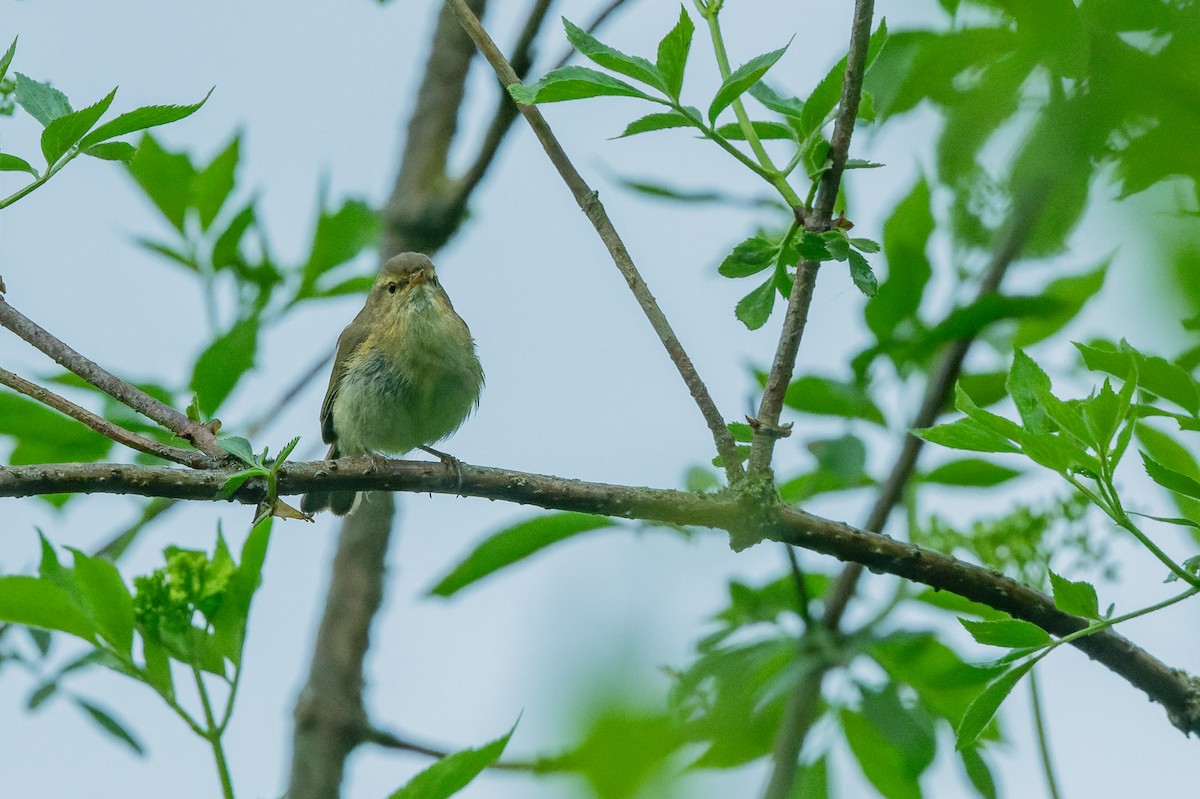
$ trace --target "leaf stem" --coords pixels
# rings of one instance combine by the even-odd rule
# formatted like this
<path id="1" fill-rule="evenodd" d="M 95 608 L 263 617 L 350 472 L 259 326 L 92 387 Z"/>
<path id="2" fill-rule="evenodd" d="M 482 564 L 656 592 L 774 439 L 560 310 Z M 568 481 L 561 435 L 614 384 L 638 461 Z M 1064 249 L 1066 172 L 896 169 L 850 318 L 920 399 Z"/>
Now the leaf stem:
<path id="1" fill-rule="evenodd" d="M 1060 799 L 1060 792 L 1050 752 L 1044 714 L 1041 702 L 1039 688 L 1035 669 L 1031 669 L 1029 673 L 1029 683 L 1033 715 L 1042 768 L 1046 783 L 1048 793 L 1051 799 Z"/>
<path id="2" fill-rule="evenodd" d="M 221 742 L 222 728 L 216 724 L 211 702 L 199 668 L 193 664 L 192 671 L 203 708 L 207 727 L 203 734 L 211 745 L 222 788 L 223 799 L 234 799 L 234 794 L 231 778 Z"/>
<path id="3" fill-rule="evenodd" d="M 54 165 L 50 166 L 44 174 L 6 198 L 0 200 L 0 209 L 5 208 L 26 196 L 44 184 L 67 164 L 78 155 L 78 151 L 72 151 L 59 159 Z"/>

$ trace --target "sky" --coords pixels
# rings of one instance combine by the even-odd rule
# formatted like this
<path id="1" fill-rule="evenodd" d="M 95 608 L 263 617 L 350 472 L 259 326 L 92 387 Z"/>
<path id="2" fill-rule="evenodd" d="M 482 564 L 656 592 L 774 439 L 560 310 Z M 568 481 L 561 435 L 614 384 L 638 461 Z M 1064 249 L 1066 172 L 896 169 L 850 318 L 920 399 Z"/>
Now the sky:
<path id="1" fill-rule="evenodd" d="M 732 578 L 755 581 L 778 573 L 780 550 L 765 544 L 735 555 L 719 533 L 704 532 L 687 541 L 665 531 L 626 526 L 561 545 L 446 602 L 424 593 L 485 535 L 538 511 L 484 500 L 405 494 L 388 566 L 388 593 L 369 654 L 367 704 L 375 724 L 450 749 L 490 741 L 522 718 L 508 751 L 516 759 L 559 751 L 579 735 L 578 719 L 606 695 L 653 705 L 668 685 L 660 667 L 685 665 Z M 0 0 L 0 42 L 22 37 L 13 69 L 56 84 L 81 108 L 120 85 L 114 109 L 195 101 L 217 87 L 200 113 L 159 133 L 166 143 L 211 157 L 241 130 L 240 197 L 255 195 L 281 261 L 304 258 L 320 196 L 386 199 L 438 3 L 287 3 L 275 0 L 173 4 L 126 0 L 103 4 Z M 477 339 L 488 382 L 479 411 L 443 448 L 470 463 L 637 485 L 679 487 L 688 468 L 711 458 L 711 440 L 690 398 L 601 244 L 528 131 L 518 126 L 473 202 L 471 219 L 437 259 L 443 283 Z M 46 186 L 0 215 L 0 268 L 12 305 L 117 374 L 185 384 L 191 360 L 210 334 L 193 278 L 138 249 L 134 238 L 165 234 L 165 226 L 117 165 L 80 158 Z M 781 312 L 760 331 L 746 331 L 731 311 L 748 286 L 716 276 L 718 260 L 762 218 L 748 208 L 666 206 L 621 190 L 618 175 L 757 196 L 755 179 L 711 147 L 676 131 L 610 142 L 640 109 L 624 100 L 598 100 L 544 109 L 568 153 L 595 188 L 726 417 L 750 411 L 750 368 L 770 361 Z M 23 710 L 34 680 L 7 668 L 0 678 L 0 769 L 8 796 L 216 796 L 218 788 L 207 750 L 148 690 L 94 669 L 71 689 L 112 709 L 149 747 L 143 760 L 98 732 L 68 702 L 54 701 L 34 715 Z M 251 624 L 242 692 L 227 743 L 239 796 L 277 797 L 285 787 L 294 700 L 307 670 L 337 528 L 332 517 L 277 526 Z M 1200 778 L 1200 764 L 1190 744 L 1131 686 L 1074 651 L 1057 653 L 1039 669 L 1062 786 L 1071 796 L 1188 795 Z M 851 3 L 727 3 L 726 41 L 734 63 L 796 39 L 773 73 L 801 94 L 842 54 Z M 237 430 L 332 344 L 361 301 L 348 298 L 307 306 L 265 338 L 256 367 L 221 415 L 227 430 Z M 62 514 L 37 501 L 0 500 L 0 571 L 25 573 L 37 562 L 37 527 L 62 546 L 93 547 L 134 518 L 134 503 L 113 496 L 73 501 Z M 878 239 L 883 218 L 929 159 L 930 119 L 919 114 L 882 136 L 855 135 L 853 154 L 888 166 L 848 174 L 857 233 Z M 863 344 L 862 298 L 843 271 L 822 272 L 797 370 L 845 376 L 847 355 Z M 1148 290 L 1129 246 L 1118 251 L 1106 290 L 1071 336 L 1111 335 L 1172 353 L 1173 310 L 1112 323 L 1119 298 Z M 127 575 L 157 568 L 166 544 L 211 549 L 218 521 L 236 542 L 250 523 L 251 508 L 197 503 L 174 513 L 140 540 L 122 566 Z M 1043 794 L 1025 695 L 1004 707 L 1011 743 L 993 759 L 1006 796 Z M 1188 668 L 1200 660 L 1191 606 L 1130 624 L 1123 632 L 1170 664 Z M 350 761 L 345 796 L 383 797 L 427 764 L 425 758 L 364 747 Z M 628 51 L 648 54 L 678 16 L 678 4 L 639 0 L 604 29 L 602 38 Z M 312 384 L 255 442 L 274 448 L 301 434 L 300 458 L 317 457 L 323 379 Z M 572 777 L 541 780 L 490 772 L 461 794 L 469 799 L 588 795 Z M 1157 568 L 1142 553 L 1114 538 L 1126 581 L 1101 593 L 1127 610 L 1156 599 Z M 1131 237 L 1118 216 L 1100 209 L 1075 235 L 1076 267 L 1087 266 Z M 456 164 L 465 162 L 495 102 L 494 78 L 475 64 Z M 756 795 L 766 774 L 761 766 L 700 776 L 683 795 Z M 50 363 L 12 336 L 2 335 L 0 364 L 28 377 L 51 372 Z M 37 153 L 37 124 L 21 114 L 0 120 L 0 147 L 15 154 Z M 938 19 L 936 2 L 878 2 L 892 30 Z M 967 796 L 952 758 L 942 758 L 924 782 L 929 797 Z M 869 494 L 851 493 L 812 505 L 815 512 L 854 522 L 865 517 Z M 511 42 L 527 3 L 494 3 L 487 25 L 500 42 Z M 715 85 L 716 70 L 697 35 L 686 86 L 698 96 Z M 551 22 L 534 72 L 557 60 L 567 43 Z M 856 795 L 862 779 L 843 746 L 836 755 L 845 795 Z M 556 11 L 583 24 L 600 3 L 563 0 Z M 1046 480 L 1029 479 L 1015 489 L 1023 497 L 1047 495 Z M 1070 365 L 1066 347 L 1037 352 L 1043 364 Z M 783 442 L 779 458 L 794 466 L 803 461 L 800 447 Z M 834 571 L 836 562 L 802 553 L 806 568 Z M 808 430 L 843 431 L 841 422 L 804 423 Z M 886 448 L 872 454 L 878 470 L 892 457 Z M 947 627 L 947 639 L 962 647 L 964 633 Z M 969 510 L 949 496 L 946 513 Z"/>

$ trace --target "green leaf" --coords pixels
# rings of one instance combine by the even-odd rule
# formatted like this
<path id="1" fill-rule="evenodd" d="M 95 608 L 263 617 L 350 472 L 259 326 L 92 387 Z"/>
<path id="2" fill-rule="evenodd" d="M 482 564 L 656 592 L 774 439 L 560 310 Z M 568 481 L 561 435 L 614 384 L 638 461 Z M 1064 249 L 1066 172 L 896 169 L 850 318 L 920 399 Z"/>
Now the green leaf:
<path id="1" fill-rule="evenodd" d="M 924 179 L 920 179 L 909 194 L 898 204 L 883 228 L 883 247 L 888 266 L 888 275 L 864 310 L 868 325 L 881 343 L 890 340 L 898 325 L 905 321 L 916 317 L 926 285 L 931 277 L 931 267 L 925 251 L 934 226 L 929 185 Z"/>
<path id="2" fill-rule="evenodd" d="M 100 728 L 113 737 L 129 746 L 138 756 L 145 756 L 145 750 L 142 744 L 120 723 L 113 718 L 109 713 L 98 706 L 86 700 L 79 698 L 75 698 L 76 703 Z"/>
<path id="3" fill-rule="evenodd" d="M 912 433 L 927 441 L 949 448 L 970 451 L 1000 453 L 1016 453 L 1021 451 L 1005 438 L 971 418 L 963 418 L 950 423 L 923 429 L 913 429 Z"/>
<path id="4" fill-rule="evenodd" d="M 497 761 L 502 754 L 516 727 L 515 723 L 507 734 L 477 749 L 466 749 L 443 758 L 417 775 L 405 786 L 390 795 L 389 799 L 445 799 L 458 792 L 476 778 L 483 770 Z"/>
<path id="5" fill-rule="evenodd" d="M 253 200 L 233 217 L 228 226 L 217 238 L 212 251 L 212 263 L 214 268 L 218 270 L 236 266 L 242 261 L 239 251 L 241 241 L 245 233 L 256 221 L 256 213 Z M 373 280 L 373 277 L 368 279 L 368 287 Z"/>
<path id="6" fill-rule="evenodd" d="M 1013 364 L 1006 383 L 1006 387 L 1016 406 L 1026 428 L 1035 433 L 1047 433 L 1054 432 L 1059 428 L 1050 418 L 1043 404 L 1043 397 L 1050 393 L 1051 381 L 1044 371 L 1020 348 L 1015 350 Z"/>
<path id="7" fill-rule="evenodd" d="M 1087 273 L 1059 279 L 1048 284 L 1041 294 L 1044 299 L 1058 302 L 1057 309 L 1040 316 L 1023 319 L 1018 325 L 1013 341 L 1016 347 L 1027 347 L 1052 335 L 1068 324 L 1082 309 L 1086 302 L 1102 289 L 1110 259 L 1106 259 L 1096 270 Z"/>
<path id="8" fill-rule="evenodd" d="M 210 344 L 196 360 L 189 388 L 199 399 L 201 410 L 206 417 L 211 418 L 233 390 L 244 373 L 253 368 L 257 345 L 258 331 L 258 318 L 251 317 L 240 321 Z"/>
<path id="9" fill-rule="evenodd" d="M 562 20 L 568 39 L 578 52 L 601 66 L 627 76 L 665 92 L 670 93 L 663 76 L 657 67 L 644 58 L 626 54 L 600 42 L 591 35 L 563 17 Z"/>
<path id="10" fill-rule="evenodd" d="M 562 512 L 533 518 L 492 534 L 479 545 L 448 574 L 428 591 L 432 595 L 447 597 L 497 571 L 520 561 L 552 545 L 586 532 L 613 526 L 614 522 L 608 517 L 572 512 Z"/>
<path id="11" fill-rule="evenodd" d="M 1190 451 L 1169 435 L 1142 422 L 1137 422 L 1136 433 L 1140 443 L 1154 460 L 1195 480 L 1200 481 L 1200 466 Z M 1180 513 L 1194 521 L 1200 521 L 1200 502 L 1178 494 L 1171 495 Z"/>
<path id="12" fill-rule="evenodd" d="M 1200 499 L 1200 483 L 1189 477 L 1154 460 L 1146 451 L 1142 449 L 1141 454 L 1147 474 L 1158 484 L 1172 491 L 1193 499 Z"/>
<path id="13" fill-rule="evenodd" d="M 1108 373 L 1125 380 L 1135 368 L 1138 387 L 1176 404 L 1194 416 L 1200 411 L 1200 392 L 1195 381 L 1187 371 L 1159 356 L 1145 355 L 1124 341 L 1115 349 L 1106 342 L 1096 342 L 1095 347 L 1075 343 L 1089 369 Z"/>
<path id="14" fill-rule="evenodd" d="M 112 449 L 112 441 L 79 423 L 41 404 L 17 395 L 5 392 L 0 394 L 0 436 L 12 436 L 17 443 L 9 456 L 7 465 L 13 466 L 30 464 L 64 462 L 94 462 L 107 456 Z"/>
<path id="15" fill-rule="evenodd" d="M 764 326 L 773 308 L 776 291 L 776 280 L 772 274 L 764 283 L 741 299 L 735 307 L 735 315 L 749 329 L 754 330 Z"/>
<path id="16" fill-rule="evenodd" d="M 790 383 L 785 393 L 784 402 L 787 407 L 806 413 L 861 419 L 886 427 L 886 421 L 882 413 L 866 391 L 856 385 L 820 376 L 811 375 L 798 378 Z"/>
<path id="17" fill-rule="evenodd" d="M 904 752 L 896 745 L 900 742 L 888 738 L 879 730 L 875 729 L 863 715 L 844 709 L 838 717 L 848 744 L 864 774 L 875 788 L 887 799 L 918 799 L 922 796 L 916 775 L 911 773 L 911 763 Z"/>
<path id="18" fill-rule="evenodd" d="M 180 106 L 171 105 L 147 106 L 122 114 L 91 132 L 81 141 L 81 147 L 85 148 L 126 134 L 143 130 L 177 121 L 188 117 L 204 105 L 213 92 L 211 88 L 204 98 L 196 104 Z"/>
<path id="19" fill-rule="evenodd" d="M 1053 592 L 1054 603 L 1059 610 L 1074 615 L 1096 620 L 1101 619 L 1096 588 L 1086 581 L 1071 581 L 1058 575 L 1051 570 L 1050 576 Z"/>
<path id="20" fill-rule="evenodd" d="M 131 656 L 134 630 L 134 616 L 132 598 L 116 567 L 109 561 L 72 549 L 74 557 L 74 574 L 84 606 L 102 636 L 113 646 L 116 651 L 127 659 Z"/>
<path id="21" fill-rule="evenodd" d="M 673 110 L 668 112 L 653 113 L 640 118 L 628 124 L 622 134 L 615 138 L 623 138 L 643 133 L 667 129 L 693 127 L 694 123 L 686 116 Z"/>
<path id="22" fill-rule="evenodd" d="M 76 605 L 66 590 L 48 579 L 23 576 L 0 576 L 0 621 L 37 627 L 69 633 L 94 643 L 97 635 L 97 628 Z"/>
<path id="23" fill-rule="evenodd" d="M 694 25 L 685 9 L 681 4 L 680 19 L 658 44 L 656 65 L 659 74 L 662 78 L 668 95 L 673 99 L 678 100 L 681 90 L 688 56 L 694 32 Z"/>
<path id="24" fill-rule="evenodd" d="M 309 258 L 304 268 L 299 297 L 312 296 L 319 278 L 335 267 L 349 261 L 376 242 L 381 231 L 381 221 L 378 213 L 365 202 L 357 199 L 347 199 L 337 211 L 322 211 L 318 218 Z"/>
<path id="25" fill-rule="evenodd" d="M 169 698 L 174 696 L 174 686 L 169 657 L 167 651 L 163 645 L 151 637 L 142 637 L 142 649 L 147 683 L 162 695 Z"/>
<path id="26" fill-rule="evenodd" d="M 848 170 L 855 169 L 868 169 L 881 168 L 886 166 L 886 164 L 859 159 L 847 159 L 844 165 L 844 169 Z"/>
<path id="27" fill-rule="evenodd" d="M 219 445 L 228 453 L 244 463 L 251 466 L 257 466 L 257 459 L 249 441 L 243 437 L 237 436 L 221 436 L 217 439 Z"/>
<path id="28" fill-rule="evenodd" d="M 227 583 L 221 605 L 212 619 L 213 640 L 219 651 L 236 666 L 240 666 L 253 598 L 261 584 L 261 574 L 269 543 L 273 520 L 269 516 L 254 527 L 244 543 L 240 555 L 240 562 Z"/>
<path id="29" fill-rule="evenodd" d="M 149 134 L 145 134 L 138 147 L 136 155 L 128 166 L 129 172 L 149 198 L 172 225 L 182 233 L 186 211 L 190 203 L 190 186 L 196 171 L 186 153 L 174 153 L 166 150 Z"/>
<path id="30" fill-rule="evenodd" d="M 756 236 L 740 242 L 719 266 L 718 272 L 725 277 L 734 278 L 746 277 L 760 272 L 773 265 L 779 254 L 779 243 Z"/>
<path id="31" fill-rule="evenodd" d="M 725 79 L 715 95 L 708 112 L 709 122 L 714 124 L 719 114 L 765 75 L 768 70 L 781 58 L 791 43 L 787 46 L 755 57 L 735 70 Z"/>
<path id="32" fill-rule="evenodd" d="M 978 643 L 994 646 L 1014 648 L 1043 647 L 1053 643 L 1051 636 L 1041 628 L 1029 622 L 1013 618 L 981 621 L 959 618 L 958 621 L 962 624 Z"/>
<path id="33" fill-rule="evenodd" d="M 765 83 L 759 81 L 751 86 L 748 90 L 749 94 L 767 108 L 792 120 L 799 120 L 805 103 L 800 99 L 795 97 L 785 97 L 779 94 Z"/>
<path id="34" fill-rule="evenodd" d="M 235 136 L 228 146 L 205 167 L 194 176 L 191 186 L 192 203 L 198 212 L 202 229 L 207 230 L 214 220 L 234 187 L 234 174 L 239 158 L 240 136 Z"/>
<path id="35" fill-rule="evenodd" d="M 751 126 L 760 140 L 795 140 L 794 130 L 789 126 L 781 123 L 768 121 L 752 121 Z M 717 126 L 716 133 L 720 136 L 728 140 L 745 141 L 746 135 L 739 123 L 734 122 Z"/>
<path id="36" fill-rule="evenodd" d="M 963 749 L 959 752 L 964 769 L 971 784 L 982 799 L 998 799 L 999 794 L 990 768 L 979 752 L 978 748 L 971 747 Z"/>
<path id="37" fill-rule="evenodd" d="M 834 109 L 839 104 L 842 94 L 847 58 L 843 57 L 821 80 L 805 102 L 799 125 L 801 135 L 806 138 L 821 129 Z M 885 21 L 879 27 L 872 35 L 868 47 L 866 66 L 868 71 L 886 41 L 888 35 Z"/>
<path id="38" fill-rule="evenodd" d="M 5 153 L 0 153 L 0 171 L 16 171 L 25 172 L 35 177 L 39 177 L 39 172 L 26 161 L 19 157 Z"/>
<path id="39" fill-rule="evenodd" d="M 870 239 L 864 238 L 850 238 L 849 242 L 852 247 L 863 253 L 872 254 L 877 253 L 881 251 L 881 246 L 876 242 Z"/>
<path id="40" fill-rule="evenodd" d="M 136 243 L 145 249 L 157 254 L 194 272 L 200 272 L 200 267 L 192 256 L 174 249 L 168 245 L 145 238 L 137 238 Z"/>
<path id="41" fill-rule="evenodd" d="M 1005 699 L 1019 681 L 1036 663 L 1036 658 L 1026 661 L 1007 671 L 989 685 L 975 700 L 968 709 L 956 731 L 956 749 L 961 750 L 973 747 Z"/>
<path id="42" fill-rule="evenodd" d="M 14 73 L 15 77 L 14 100 L 44 127 L 58 118 L 71 113 L 72 109 L 69 102 L 63 93 L 47 84 L 36 81 L 20 73 Z"/>
<path id="43" fill-rule="evenodd" d="M 118 89 L 114 88 L 110 93 L 92 106 L 57 117 L 46 126 L 41 135 L 41 148 L 48 165 L 52 165 L 73 146 L 80 141 L 110 106 Z"/>
<path id="44" fill-rule="evenodd" d="M 514 84 L 508 87 L 509 93 L 518 104 L 531 105 L 603 96 L 623 96 L 651 100 L 649 95 L 618 79 L 589 68 L 577 66 L 568 66 L 553 70 L 531 85 Z"/>
<path id="45" fill-rule="evenodd" d="M 864 256 L 856 250 L 849 250 L 848 256 L 852 280 L 861 293 L 868 298 L 874 297 L 878 291 L 878 283 L 870 265 Z"/>
<path id="46" fill-rule="evenodd" d="M 17 43 L 19 37 L 15 37 L 12 43 L 5 53 L 0 59 L 0 80 L 3 80 L 14 57 Z"/>
<path id="47" fill-rule="evenodd" d="M 920 478 L 922 482 L 954 486 L 975 487 L 990 487 L 998 485 L 1020 476 L 1022 472 L 1004 467 L 982 459 L 969 458 L 950 462 L 937 467 Z"/>
<path id="48" fill-rule="evenodd" d="M 92 145 L 81 150 L 83 154 L 104 160 L 130 162 L 137 155 L 137 147 L 125 142 L 109 142 Z"/>

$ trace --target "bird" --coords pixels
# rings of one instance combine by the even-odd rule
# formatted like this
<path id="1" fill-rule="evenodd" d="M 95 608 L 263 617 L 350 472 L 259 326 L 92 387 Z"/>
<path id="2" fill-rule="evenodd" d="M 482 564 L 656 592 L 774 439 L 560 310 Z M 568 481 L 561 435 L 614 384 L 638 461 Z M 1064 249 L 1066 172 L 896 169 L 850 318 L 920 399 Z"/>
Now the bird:
<path id="1" fill-rule="evenodd" d="M 456 312 L 439 281 L 432 261 L 425 254 L 406 252 L 387 259 L 377 276 L 362 309 L 339 336 L 328 388 L 320 412 L 322 439 L 331 446 L 326 459 L 366 455 L 377 458 L 384 452 L 400 455 L 420 448 L 455 466 L 458 461 L 428 446 L 453 434 L 477 406 L 485 380 L 470 328 Z M 340 516 L 350 513 L 361 499 L 356 491 L 311 491 L 302 498 L 301 509 L 310 515 L 325 508 Z"/>

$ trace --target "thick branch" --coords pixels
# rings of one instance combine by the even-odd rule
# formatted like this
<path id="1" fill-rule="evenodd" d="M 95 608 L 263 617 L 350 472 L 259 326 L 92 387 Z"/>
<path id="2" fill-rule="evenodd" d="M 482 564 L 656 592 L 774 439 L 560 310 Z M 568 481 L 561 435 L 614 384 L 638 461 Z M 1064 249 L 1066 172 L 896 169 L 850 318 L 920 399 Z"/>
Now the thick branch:
<path id="1" fill-rule="evenodd" d="M 798 216 L 803 216 L 805 230 L 825 231 L 829 228 L 860 104 L 872 23 L 874 0 L 856 0 L 841 98 L 830 142 L 829 167 L 822 176 L 813 209 L 806 213 L 796 208 Z M 812 262 L 801 262 L 792 288 L 780 338 L 760 405 L 750 459 L 751 473 L 766 473 L 770 468 L 785 394 L 793 373 L 799 346 L 806 324 L 819 264 Z M 768 796 L 784 796 L 768 791 Z"/>
<path id="2" fill-rule="evenodd" d="M 597 196 L 570 161 L 539 110 L 530 106 L 519 106 L 520 110 L 579 205 L 593 225 L 680 374 L 709 427 L 718 451 L 724 461 L 728 478 L 731 484 L 741 478 L 741 466 L 734 441 L 708 390 L 634 263 Z M 460 21 L 506 87 L 520 83 L 519 77 L 463 0 L 447 0 L 447 5 L 454 10 Z"/>
<path id="3" fill-rule="evenodd" d="M 315 490 L 377 490 L 456 494 L 502 500 L 552 509 L 578 511 L 623 518 L 724 529 L 743 542 L 752 537 L 787 543 L 945 590 L 1022 618 L 1060 637 L 1084 628 L 1087 621 L 1058 611 L 1050 597 L 997 573 L 942 554 L 786 506 L 749 508 L 731 493 L 707 494 L 597 483 L 463 464 L 460 474 L 438 462 L 392 461 L 380 465 L 366 458 L 285 464 L 278 480 L 279 495 L 293 495 Z M 0 470 L 0 497 L 66 492 L 135 494 L 213 501 L 230 470 L 194 470 L 114 464 L 54 464 Z M 1173 723 L 1183 731 L 1200 733 L 1200 682 L 1163 664 L 1116 633 L 1102 632 L 1076 640 L 1074 645 L 1132 683 L 1165 707 Z M 233 499 L 255 504 L 264 498 L 265 488 L 260 479 L 248 482 Z"/>
<path id="4" fill-rule="evenodd" d="M 0 368 L 0 384 L 7 386 L 70 417 L 112 440 L 138 451 L 159 457 L 172 462 L 200 468 L 209 464 L 209 459 L 202 453 L 164 445 L 119 426 L 77 405 L 47 389 L 6 370 Z"/>
<path id="5" fill-rule="evenodd" d="M 211 458 L 222 459 L 227 457 L 217 442 L 211 429 L 190 419 L 183 414 L 112 374 L 76 351 L 19 312 L 0 295 L 0 325 L 8 329 L 76 375 L 148 418 L 162 425 L 189 442 Z"/>

